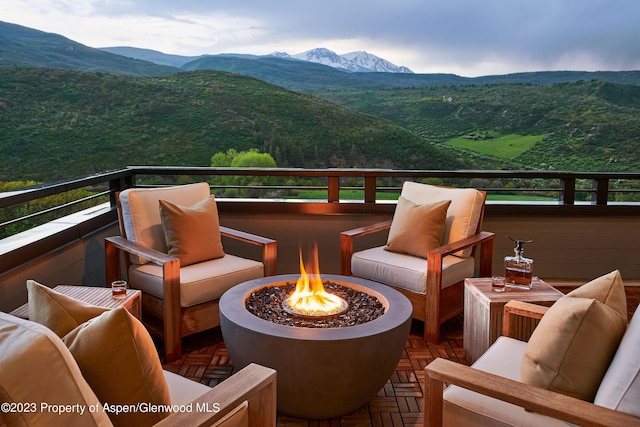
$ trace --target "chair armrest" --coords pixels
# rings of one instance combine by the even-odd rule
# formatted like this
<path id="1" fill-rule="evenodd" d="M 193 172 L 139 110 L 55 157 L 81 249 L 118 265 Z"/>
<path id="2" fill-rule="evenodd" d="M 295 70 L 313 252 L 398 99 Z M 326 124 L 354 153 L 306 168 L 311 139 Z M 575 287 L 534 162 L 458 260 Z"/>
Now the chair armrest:
<path id="1" fill-rule="evenodd" d="M 495 236 L 493 232 L 482 231 L 467 238 L 459 240 L 449 244 L 441 246 L 430 251 L 428 255 L 430 256 L 432 253 L 437 254 L 443 257 L 449 255 L 453 254 L 461 250 L 466 249 L 473 246 L 487 242 L 492 242 Z"/>
<path id="2" fill-rule="evenodd" d="M 350 238 L 354 238 L 373 233 L 383 231 L 390 228 L 392 220 L 386 220 L 380 222 L 346 231 L 341 232 L 341 236 L 345 236 Z"/>
<path id="3" fill-rule="evenodd" d="M 219 420 L 243 402 L 248 400 L 249 426 L 276 426 L 276 370 L 256 364 L 250 364 L 230 377 L 214 387 L 209 391 L 191 403 L 192 410 L 184 412 L 175 412 L 157 424 L 158 427 L 183 426 L 209 426 Z M 207 412 L 196 408 L 215 408 L 219 408 L 218 412 Z"/>
<path id="4" fill-rule="evenodd" d="M 479 277 L 490 277 L 492 273 L 494 233 L 485 231 L 482 231 L 474 235 L 434 249 L 428 252 L 427 259 L 428 266 L 427 271 L 428 276 L 427 283 L 427 292 L 431 298 L 439 298 L 439 294 L 441 285 L 442 271 L 442 262 L 444 257 L 455 253 L 459 251 L 480 244 Z"/>
<path id="5" fill-rule="evenodd" d="M 220 232 L 222 236 L 224 236 L 251 244 L 261 246 L 263 249 L 262 260 L 264 267 L 264 276 L 271 276 L 276 274 L 277 248 L 277 242 L 272 239 L 249 233 L 226 227 L 220 225 Z"/>
<path id="6" fill-rule="evenodd" d="M 442 425 L 443 411 L 443 391 L 444 383 L 451 384 L 522 407 L 528 410 L 582 426 L 640 426 L 640 419 L 631 415 L 596 405 L 592 403 L 561 394 L 508 379 L 448 360 L 439 358 L 430 363 L 425 369 L 425 427 L 438 427 Z"/>
<path id="7" fill-rule="evenodd" d="M 136 255 L 146 259 L 156 264 L 161 265 L 167 262 L 178 260 L 178 258 L 156 250 L 145 247 L 120 236 L 113 236 L 111 237 L 106 237 L 105 240 L 107 242 L 112 246 L 118 249 L 133 255 Z"/>
<path id="8" fill-rule="evenodd" d="M 340 237 L 340 252 L 341 274 L 347 276 L 351 275 L 351 258 L 353 254 L 353 242 L 355 238 L 370 234 L 384 231 L 390 228 L 392 220 L 386 220 L 384 221 L 361 227 L 341 232 Z"/>
<path id="9" fill-rule="evenodd" d="M 178 272 L 180 267 L 179 259 L 175 257 L 159 251 L 145 247 L 120 236 L 105 237 L 105 253 L 106 275 L 106 281 L 105 286 L 109 286 L 112 281 L 121 278 L 120 259 L 120 253 L 121 251 L 144 258 L 158 265 L 163 266 L 163 269 L 172 269 L 176 270 L 174 273 Z"/>
<path id="10" fill-rule="evenodd" d="M 519 301 L 513 300 L 504 305 L 503 312 L 503 330 L 502 335 L 513 338 L 517 338 L 517 317 L 526 317 L 540 320 L 549 308 L 545 306 Z"/>

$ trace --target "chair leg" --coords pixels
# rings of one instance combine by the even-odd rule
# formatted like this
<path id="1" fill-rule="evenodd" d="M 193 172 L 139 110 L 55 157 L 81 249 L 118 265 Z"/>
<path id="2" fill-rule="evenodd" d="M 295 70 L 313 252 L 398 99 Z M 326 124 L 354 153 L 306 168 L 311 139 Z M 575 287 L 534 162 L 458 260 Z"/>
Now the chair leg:
<path id="1" fill-rule="evenodd" d="M 430 253 L 427 262 L 427 274 L 425 310 L 424 338 L 429 344 L 436 345 L 440 343 L 440 317 L 442 300 L 441 295 L 442 271 L 442 255 L 438 253 Z"/>
<path id="2" fill-rule="evenodd" d="M 432 379 L 427 370 L 425 377 L 424 386 L 425 393 L 424 406 L 424 427 L 441 427 L 443 424 L 443 392 L 444 386 L 443 382 Z"/>
<path id="3" fill-rule="evenodd" d="M 163 266 L 164 288 L 164 312 L 163 327 L 165 358 L 167 363 L 177 360 L 181 357 L 181 325 L 180 288 L 180 268 L 179 259 L 174 261 L 166 262 Z"/>
<path id="4" fill-rule="evenodd" d="M 181 358 L 181 337 L 172 337 L 165 332 L 164 341 L 164 345 L 165 363 L 170 363 Z"/>
<path id="5" fill-rule="evenodd" d="M 119 249 L 112 244 L 108 239 L 105 239 L 105 265 L 106 277 L 105 286 L 108 287 L 112 281 L 120 279 L 121 274 L 120 258 L 121 254 Z"/>
<path id="6" fill-rule="evenodd" d="M 431 345 L 438 345 L 440 342 L 440 323 L 438 322 L 434 324 L 432 321 L 425 321 L 424 330 L 424 338 L 427 343 Z"/>

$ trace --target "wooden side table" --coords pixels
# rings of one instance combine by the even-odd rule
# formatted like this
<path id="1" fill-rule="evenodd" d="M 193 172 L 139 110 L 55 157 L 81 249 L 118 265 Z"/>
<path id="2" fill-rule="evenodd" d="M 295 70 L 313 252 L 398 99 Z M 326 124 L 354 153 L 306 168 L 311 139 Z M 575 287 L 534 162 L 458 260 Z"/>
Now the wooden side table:
<path id="1" fill-rule="evenodd" d="M 133 289 L 127 289 L 126 297 L 121 299 L 113 299 L 111 295 L 111 287 L 97 287 L 58 285 L 53 290 L 65 295 L 90 304 L 111 309 L 123 306 L 133 315 L 140 320 L 141 318 L 141 291 Z M 29 315 L 29 309 L 28 302 L 12 311 L 10 314 L 21 318 L 28 319 Z"/>
<path id="2" fill-rule="evenodd" d="M 491 290 L 492 278 L 466 278 L 464 286 L 464 312 L 463 339 L 464 355 L 467 362 L 474 363 L 502 333 L 503 317 L 503 308 L 506 303 L 512 300 L 534 303 L 549 306 L 564 294 L 538 278 L 534 278 L 532 289 L 526 290 L 507 287 L 505 292 L 495 292 Z M 527 341 L 539 321 L 532 319 L 519 319 L 517 327 L 518 331 L 516 338 Z"/>

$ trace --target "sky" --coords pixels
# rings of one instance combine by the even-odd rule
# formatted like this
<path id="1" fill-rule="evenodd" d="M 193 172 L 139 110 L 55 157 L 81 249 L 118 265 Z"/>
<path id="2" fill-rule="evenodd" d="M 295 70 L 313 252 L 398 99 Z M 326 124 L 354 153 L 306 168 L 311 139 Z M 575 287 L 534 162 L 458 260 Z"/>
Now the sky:
<path id="1" fill-rule="evenodd" d="M 58 34 L 91 47 L 129 46 L 188 56 L 207 54 L 234 53 L 264 55 L 279 51 L 294 55 L 321 46 L 342 55 L 354 51 L 366 51 L 417 73 L 452 73 L 469 77 L 532 71 L 564 70 L 601 71 L 640 70 L 640 0 L 275 0 L 1 0 L 0 5 L 0 20 Z"/>

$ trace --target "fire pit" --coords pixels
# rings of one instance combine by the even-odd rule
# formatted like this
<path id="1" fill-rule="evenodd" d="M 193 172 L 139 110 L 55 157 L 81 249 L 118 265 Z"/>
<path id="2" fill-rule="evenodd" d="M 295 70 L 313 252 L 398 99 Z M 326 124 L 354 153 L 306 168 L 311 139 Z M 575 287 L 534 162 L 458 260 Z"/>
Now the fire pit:
<path id="1" fill-rule="evenodd" d="M 280 413 L 307 419 L 323 419 L 341 416 L 359 409 L 376 395 L 392 374 L 404 350 L 410 329 L 412 306 L 406 297 L 385 285 L 354 277 L 315 274 L 306 278 L 305 274 L 273 276 L 254 280 L 233 287 L 223 295 L 219 303 L 222 334 L 234 366 L 239 369 L 253 362 L 277 369 L 277 402 Z M 306 298 L 318 290 L 304 281 L 325 283 L 327 287 L 340 286 L 355 294 L 362 293 L 381 304 L 377 309 L 380 313 L 372 320 L 350 326 L 326 326 L 327 319 L 350 315 L 342 302 L 333 314 L 291 313 L 289 307 L 301 298 Z M 259 300 L 274 299 L 274 307 L 263 307 L 259 316 L 250 312 L 246 304 L 259 292 L 266 292 L 268 296 L 260 296 Z M 316 318 L 319 325 L 293 326 L 275 321 L 272 317 L 286 317 L 285 323 L 290 323 L 291 316 L 298 316 L 305 321 Z M 292 289 L 293 285 L 302 292 L 283 305 L 278 296 L 284 288 Z M 273 316 L 265 312 L 271 309 L 286 313 Z"/>
<path id="2" fill-rule="evenodd" d="M 319 274 L 317 247 L 310 263 L 305 265 L 300 254 L 300 275 L 273 276 L 249 281 L 231 288 L 222 297 L 219 304 L 222 334 L 234 366 L 241 368 L 253 362 L 277 369 L 277 402 L 279 411 L 292 416 L 309 419 L 317 419 L 337 417 L 356 410 L 371 400 L 384 385 L 394 370 L 404 350 L 410 327 L 412 307 L 407 298 L 400 293 L 384 285 L 359 278 Z"/>
<path id="3" fill-rule="evenodd" d="M 308 419 L 319 419 L 337 417 L 356 410 L 373 398 L 384 385 L 393 372 L 404 350 L 411 323 L 411 304 L 402 294 L 381 284 L 353 277 L 323 275 L 322 279 L 374 295 L 386 309 L 383 315 L 372 321 L 353 326 L 324 328 L 313 328 L 282 325 L 256 316 L 247 310 L 246 301 L 252 293 L 261 288 L 273 286 L 284 286 L 297 280 L 297 275 L 284 275 L 256 279 L 233 287 L 223 295 L 220 301 L 221 328 L 225 344 L 235 367 L 241 368 L 253 362 L 276 369 L 278 373 L 277 399 L 279 411 L 292 416 Z"/>

